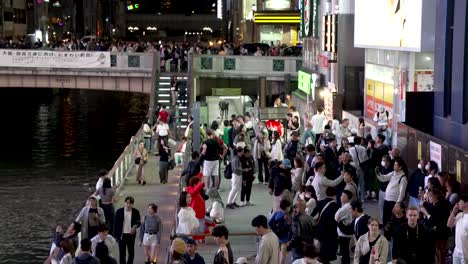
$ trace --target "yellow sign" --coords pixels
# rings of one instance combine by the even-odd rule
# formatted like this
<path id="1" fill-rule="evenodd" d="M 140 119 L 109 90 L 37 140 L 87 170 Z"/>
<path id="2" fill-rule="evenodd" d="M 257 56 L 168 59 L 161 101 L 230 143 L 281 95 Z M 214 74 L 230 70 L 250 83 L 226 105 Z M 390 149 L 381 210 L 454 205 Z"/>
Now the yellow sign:
<path id="1" fill-rule="evenodd" d="M 420 141 L 418 141 L 417 144 L 417 159 L 420 160 L 422 159 L 422 145 Z"/>
<path id="2" fill-rule="evenodd" d="M 461 182 L 461 162 L 462 161 L 458 160 L 456 162 L 456 177 L 458 182 Z"/>
<path id="3" fill-rule="evenodd" d="M 294 12 L 265 12 L 261 13 L 255 13 L 254 16 L 254 23 L 259 24 L 270 24 L 275 23 L 288 24 L 290 23 L 295 24 L 299 24 L 300 22 L 300 13 Z"/>

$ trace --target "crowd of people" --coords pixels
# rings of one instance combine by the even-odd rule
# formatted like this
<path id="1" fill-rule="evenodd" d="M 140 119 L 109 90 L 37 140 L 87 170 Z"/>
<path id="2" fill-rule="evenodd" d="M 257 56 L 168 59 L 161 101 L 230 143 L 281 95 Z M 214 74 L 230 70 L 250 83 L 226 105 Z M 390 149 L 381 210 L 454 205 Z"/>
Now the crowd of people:
<path id="1" fill-rule="evenodd" d="M 338 259 L 343 263 L 445 263 L 450 260 L 454 263 L 468 263 L 468 194 L 461 194 L 460 183 L 453 174 L 440 170 L 434 161 L 421 160 L 417 168 L 408 168 L 398 149 L 390 146 L 390 118 L 385 109 L 380 108 L 374 119 L 377 125 L 374 129 L 361 118 L 354 129 L 349 120 L 328 120 L 321 107 L 313 116 L 301 116 L 295 107 L 291 106 L 283 124 L 258 120 L 248 112 L 243 115 L 233 115 L 230 120 L 218 120 L 213 122 L 209 128 L 200 127 L 201 149 L 190 152 L 192 159 L 182 175 L 188 188 L 181 194 L 178 232 L 181 237 L 194 236 L 197 243 L 204 243 L 203 234 L 211 232 L 220 247 L 213 263 L 233 263 L 227 228 L 222 221 L 224 215 L 223 208 L 234 210 L 240 207 L 255 206 L 250 196 L 253 182 L 267 185 L 272 200 L 269 216 L 259 215 L 252 220 L 252 225 L 258 234 L 262 236 L 255 263 L 284 263 L 289 256 L 296 263 L 329 263 Z M 231 185 L 225 207 L 217 191 L 222 178 L 230 179 Z M 378 200 L 379 216 L 369 216 L 364 210 L 363 203 Z M 222 205 L 217 208 L 207 206 L 213 198 Z M 189 123 L 186 135 L 190 143 L 193 123 Z M 211 231 L 212 219 L 218 217 L 222 220 Z M 215 195 L 205 197 L 205 189 Z"/>
<path id="2" fill-rule="evenodd" d="M 193 149 L 194 125 L 192 117 L 176 153 L 171 153 L 171 141 L 174 136 L 169 125 L 172 114 L 164 106 L 158 110 L 156 124 L 145 123 L 143 127 L 144 137 L 134 152 L 137 169 L 137 183 L 145 185 L 144 168 L 150 154 L 155 153 L 159 158 L 159 176 L 161 185 L 167 183 L 169 169 L 186 164 L 181 171 L 181 184 L 183 188 L 178 198 L 176 237 L 172 242 L 170 264 L 206 263 L 197 252 L 198 246 L 206 244 L 205 235 L 211 234 L 219 247 L 213 259 L 214 264 L 247 263 L 247 258 L 241 257 L 235 262 L 224 211 L 255 205 L 251 195 L 254 181 L 265 186 L 265 195 L 271 195 L 271 209 L 269 215 L 256 215 L 251 222 L 252 228 L 261 238 L 255 260 L 256 264 L 284 264 L 289 257 L 294 264 L 309 263 L 329 263 L 338 259 L 343 263 L 446 263 L 450 260 L 455 264 L 468 263 L 468 194 L 461 193 L 460 184 L 453 174 L 440 170 L 436 161 L 420 160 L 417 168 L 409 169 L 397 149 L 389 146 L 389 116 L 382 108 L 376 116 L 377 128 L 373 129 L 361 118 L 354 129 L 349 120 L 328 120 L 320 106 L 314 115 L 301 116 L 293 105 L 284 120 L 259 121 L 253 114 L 232 115 L 230 120 L 215 120 L 208 129 L 202 125 L 199 130 L 202 143 L 200 149 Z M 142 219 L 137 209 L 133 208 L 133 197 L 127 197 L 123 208 L 114 211 L 115 192 L 105 170 L 100 175 L 96 190 L 78 216 L 65 232 L 58 226 L 48 263 L 94 263 L 112 263 L 117 259 L 122 263 L 133 263 L 135 241 L 138 228 L 147 263 L 156 263 L 158 250 L 161 241 L 162 223 L 155 204 L 148 204 L 146 216 Z M 379 216 L 367 214 L 362 205 L 369 201 L 378 201 Z M 229 181 L 231 186 L 225 203 L 219 194 L 222 177 Z M 81 255 L 74 257 L 74 249 L 78 246 L 77 235 L 81 231 Z M 278 107 L 285 106 L 280 102 L 276 102 Z"/>

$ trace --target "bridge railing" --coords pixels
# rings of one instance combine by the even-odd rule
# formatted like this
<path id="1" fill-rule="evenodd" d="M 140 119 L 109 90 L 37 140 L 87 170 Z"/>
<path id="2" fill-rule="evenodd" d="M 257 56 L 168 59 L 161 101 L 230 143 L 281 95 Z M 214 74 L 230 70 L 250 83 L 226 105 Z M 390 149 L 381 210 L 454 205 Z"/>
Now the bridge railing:
<path id="1" fill-rule="evenodd" d="M 110 58 L 111 60 L 111 68 L 126 69 L 140 69 L 153 70 L 154 56 L 158 56 L 158 53 L 151 53 L 149 52 L 145 53 L 111 52 Z"/>
<path id="2" fill-rule="evenodd" d="M 209 75 L 217 74 L 230 75 L 248 75 L 265 76 L 265 74 L 272 76 L 278 75 L 279 76 L 284 76 L 285 74 L 289 74 L 293 76 L 297 76 L 297 72 L 302 66 L 302 58 L 300 57 L 261 56 L 235 56 L 213 55 L 197 55 L 193 55 L 192 69 L 195 74 L 202 75 L 206 74 Z"/>

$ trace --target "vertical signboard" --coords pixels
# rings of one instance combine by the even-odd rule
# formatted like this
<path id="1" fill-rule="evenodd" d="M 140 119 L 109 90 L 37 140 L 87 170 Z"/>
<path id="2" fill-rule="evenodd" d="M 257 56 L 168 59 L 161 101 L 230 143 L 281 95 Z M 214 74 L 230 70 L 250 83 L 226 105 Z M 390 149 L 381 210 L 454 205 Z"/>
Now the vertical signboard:
<path id="1" fill-rule="evenodd" d="M 302 71 L 298 71 L 298 88 L 308 95 L 311 93 L 311 75 L 307 73 Z"/>
<path id="2" fill-rule="evenodd" d="M 302 5 L 301 12 L 301 38 L 307 37 L 311 37 L 318 38 L 318 11 L 320 0 L 301 0 Z"/>
<path id="3" fill-rule="evenodd" d="M 438 164 L 439 168 L 439 170 L 442 170 L 442 149 L 441 145 L 436 143 L 432 141 L 430 141 L 430 159 Z"/>

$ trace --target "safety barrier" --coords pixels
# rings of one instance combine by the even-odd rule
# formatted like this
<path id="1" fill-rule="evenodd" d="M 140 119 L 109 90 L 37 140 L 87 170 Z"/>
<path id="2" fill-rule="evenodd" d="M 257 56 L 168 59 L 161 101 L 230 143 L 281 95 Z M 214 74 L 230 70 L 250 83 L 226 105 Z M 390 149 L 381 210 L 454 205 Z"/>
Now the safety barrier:
<path id="1" fill-rule="evenodd" d="M 116 187 L 116 193 L 118 194 L 121 188 L 125 182 L 125 179 L 133 167 L 134 165 L 134 153 L 139 143 L 139 141 L 143 139 L 143 131 L 141 127 L 136 134 L 132 136 L 129 143 L 125 148 L 122 153 L 114 164 L 113 168 L 109 171 L 108 175 L 111 179 L 112 185 Z M 74 255 L 77 255 L 80 251 L 80 247 L 79 244 Z M 81 241 L 81 233 L 78 233 L 78 241 Z M 85 204 L 86 206 L 87 201 L 86 199 Z"/>

